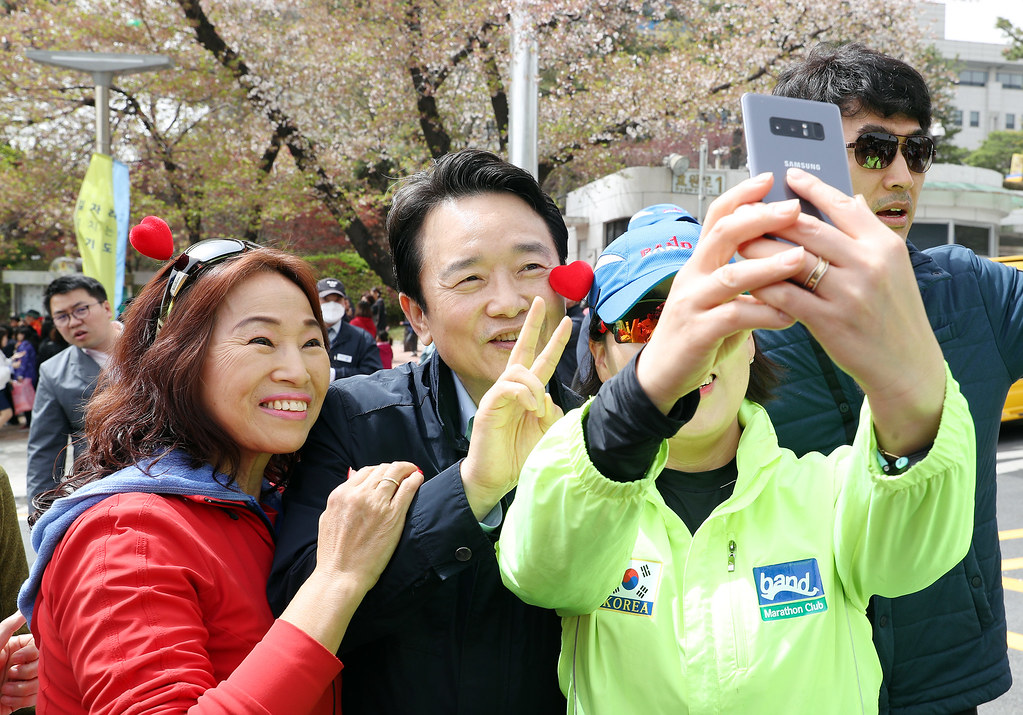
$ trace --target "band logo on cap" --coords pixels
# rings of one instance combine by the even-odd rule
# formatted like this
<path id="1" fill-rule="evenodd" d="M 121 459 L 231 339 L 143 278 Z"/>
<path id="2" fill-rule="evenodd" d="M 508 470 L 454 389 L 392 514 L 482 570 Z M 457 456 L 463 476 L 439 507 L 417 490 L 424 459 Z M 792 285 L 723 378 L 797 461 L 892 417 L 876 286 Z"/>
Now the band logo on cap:
<path id="1" fill-rule="evenodd" d="M 692 250 L 694 247 L 692 243 L 688 241 L 679 241 L 676 235 L 663 243 L 659 243 L 652 247 L 648 248 L 644 248 L 640 250 L 640 256 L 644 257 L 651 253 L 661 250 L 666 250 L 672 248 L 679 248 Z"/>

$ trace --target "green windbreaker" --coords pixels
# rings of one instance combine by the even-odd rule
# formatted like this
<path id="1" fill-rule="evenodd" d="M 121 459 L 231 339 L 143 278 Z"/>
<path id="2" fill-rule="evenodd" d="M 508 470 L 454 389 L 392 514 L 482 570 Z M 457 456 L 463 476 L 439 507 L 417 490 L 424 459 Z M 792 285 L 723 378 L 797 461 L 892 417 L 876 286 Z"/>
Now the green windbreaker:
<path id="1" fill-rule="evenodd" d="M 618 483 L 599 474 L 588 459 L 581 428 L 586 405 L 555 424 L 527 460 L 499 542 L 499 562 L 506 585 L 526 602 L 558 610 L 564 621 L 559 677 L 571 714 L 714 713 L 876 713 L 881 673 L 865 612 L 870 595 L 898 596 L 924 588 L 964 557 L 971 537 L 975 472 L 975 435 L 967 404 L 947 371 L 946 396 L 938 437 L 926 458 L 900 476 L 882 474 L 875 459 L 876 444 L 866 403 L 855 442 L 827 456 L 812 453 L 801 459 L 780 448 L 765 410 L 752 402 L 742 404 L 735 491 L 693 534 L 664 502 L 653 483 L 667 460 L 667 442 L 642 481 Z"/>

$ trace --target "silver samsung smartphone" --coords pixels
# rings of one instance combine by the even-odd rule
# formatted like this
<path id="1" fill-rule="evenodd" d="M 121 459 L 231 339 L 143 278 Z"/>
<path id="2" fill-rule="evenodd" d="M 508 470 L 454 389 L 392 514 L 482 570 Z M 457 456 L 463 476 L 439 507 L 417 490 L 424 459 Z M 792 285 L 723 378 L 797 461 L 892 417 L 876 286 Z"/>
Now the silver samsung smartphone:
<path id="1" fill-rule="evenodd" d="M 791 167 L 799 168 L 815 175 L 830 185 L 849 195 L 853 194 L 839 106 L 833 104 L 771 95 L 747 93 L 741 97 L 741 102 L 750 176 L 772 171 L 776 179 L 764 202 L 770 202 L 798 198 L 786 183 L 786 170 Z M 801 198 L 803 212 L 830 222 L 816 207 Z"/>

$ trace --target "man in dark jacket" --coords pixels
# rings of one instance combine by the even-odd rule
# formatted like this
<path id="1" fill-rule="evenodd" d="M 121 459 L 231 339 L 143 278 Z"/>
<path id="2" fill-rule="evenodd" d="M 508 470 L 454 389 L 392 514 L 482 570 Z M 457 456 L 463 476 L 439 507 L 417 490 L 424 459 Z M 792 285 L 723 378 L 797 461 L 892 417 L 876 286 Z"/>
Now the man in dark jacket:
<path id="1" fill-rule="evenodd" d="M 961 245 L 945 245 L 921 251 L 907 242 L 920 294 L 943 354 L 969 403 L 977 431 L 977 469 L 973 542 L 966 558 L 931 587 L 898 599 L 874 598 L 871 611 L 874 640 L 884 673 L 879 702 L 881 713 L 976 713 L 976 706 L 1006 693 L 1011 683 L 996 519 L 996 451 L 1002 406 L 1011 383 L 1023 376 L 1023 273 L 980 257 Z M 921 75 L 903 62 L 854 44 L 835 48 L 819 47 L 783 74 L 774 94 L 835 103 L 841 108 L 854 190 L 893 231 L 907 238 L 923 182 L 933 156 L 933 144 L 927 134 L 932 119 L 929 91 Z M 767 407 L 782 444 L 800 454 L 813 450 L 827 452 L 852 440 L 863 396 L 850 377 L 833 364 L 802 324 L 782 332 L 758 332 L 758 341 L 769 357 L 786 368 L 782 387 Z M 854 305 L 854 296 L 873 293 L 874 286 L 843 272 L 841 266 L 869 262 L 871 255 L 823 256 L 832 262 L 815 285 L 818 291 Z M 873 319 L 866 315 L 849 319 Z"/>
<path id="2" fill-rule="evenodd" d="M 402 538 L 387 569 L 354 615 L 339 654 L 345 665 L 343 704 L 345 714 L 562 714 L 566 706 L 556 681 L 561 622 L 555 613 L 523 604 L 501 584 L 494 548 L 522 460 L 558 413 L 543 390 L 569 333 L 562 300 L 550 289 L 548 274 L 567 257 L 567 229 L 556 206 L 529 174 L 483 151 L 463 151 L 443 157 L 430 170 L 408 178 L 395 195 L 387 224 L 401 307 L 423 342 L 437 346 L 429 360 L 333 383 L 288 487 L 268 593 L 274 609 L 281 610 L 311 571 L 316 557 L 317 521 L 331 490 L 345 479 L 350 468 L 403 459 L 417 464 L 427 477 L 411 506 Z M 504 408 L 527 403 L 548 407 L 544 424 L 503 421 Z M 568 409 L 579 400 L 553 381 L 546 385 L 553 402 Z M 540 316 L 540 295 L 546 322 L 538 332 L 523 331 L 527 313 Z M 532 344 L 554 346 L 533 363 L 531 351 L 522 348 Z"/>
<path id="3" fill-rule="evenodd" d="M 347 299 L 343 283 L 339 279 L 329 277 L 320 280 L 317 284 L 324 322 L 328 326 L 329 352 L 333 379 L 363 374 L 371 374 L 383 368 L 378 348 L 372 337 L 365 331 L 354 327 L 344 320 Z"/>

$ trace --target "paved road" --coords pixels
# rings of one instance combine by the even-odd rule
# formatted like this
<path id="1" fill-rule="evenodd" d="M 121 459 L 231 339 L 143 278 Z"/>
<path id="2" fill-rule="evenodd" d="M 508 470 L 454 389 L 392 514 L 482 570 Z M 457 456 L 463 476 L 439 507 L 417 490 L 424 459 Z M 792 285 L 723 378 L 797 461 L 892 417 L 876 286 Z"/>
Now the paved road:
<path id="1" fill-rule="evenodd" d="M 981 706 L 978 711 L 983 715 L 1017 715 L 1023 712 L 1023 638 L 1023 422 L 1003 426 L 998 455 L 998 515 L 1003 556 L 1003 581 L 1009 628 L 1009 656 L 1015 685 L 1008 693 L 994 702 Z M 0 463 L 10 475 L 18 506 L 23 535 L 28 545 L 28 535 L 26 522 L 27 506 L 25 495 L 26 447 L 27 432 L 8 426 L 0 428 Z M 35 556 L 30 546 L 25 546 L 30 562 Z"/>
<path id="2" fill-rule="evenodd" d="M 997 471 L 998 475 L 998 519 L 1002 553 L 1003 584 L 1008 625 L 1009 655 L 1014 684 L 1010 691 L 994 702 L 980 707 L 979 712 L 983 715 L 1017 715 L 1023 712 L 1023 421 L 1003 424 L 999 442 Z"/>

